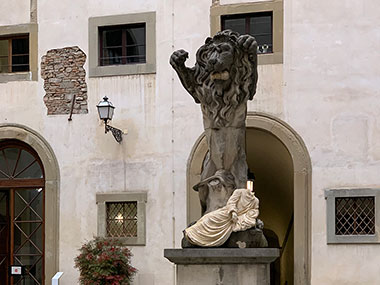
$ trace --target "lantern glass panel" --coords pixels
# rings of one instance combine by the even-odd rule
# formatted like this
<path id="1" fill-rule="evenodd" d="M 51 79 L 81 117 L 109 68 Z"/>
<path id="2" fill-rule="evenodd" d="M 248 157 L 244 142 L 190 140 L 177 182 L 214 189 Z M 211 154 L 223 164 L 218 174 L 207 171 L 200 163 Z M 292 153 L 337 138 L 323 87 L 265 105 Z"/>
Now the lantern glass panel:
<path id="1" fill-rule="evenodd" d="M 109 120 L 112 120 L 114 112 L 114 107 L 110 106 L 109 109 Z"/>
<path id="2" fill-rule="evenodd" d="M 108 109 L 111 107 L 108 106 L 99 106 L 98 109 L 100 119 L 104 120 L 107 119 L 108 121 L 109 117 L 109 113 Z"/>

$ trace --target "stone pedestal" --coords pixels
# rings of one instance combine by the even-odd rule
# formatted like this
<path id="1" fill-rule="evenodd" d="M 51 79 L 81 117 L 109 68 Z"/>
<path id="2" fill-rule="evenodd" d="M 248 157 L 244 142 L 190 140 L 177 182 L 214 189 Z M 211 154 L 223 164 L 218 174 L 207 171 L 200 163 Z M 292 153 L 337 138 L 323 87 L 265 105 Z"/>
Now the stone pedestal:
<path id="1" fill-rule="evenodd" d="M 275 248 L 246 248 L 242 249 L 230 248 L 194 248 L 190 249 L 164 249 L 164 255 L 167 259 L 176 264 L 177 276 L 177 285 L 184 285 L 270 285 L 270 263 L 276 260 L 279 256 L 279 249 Z"/>

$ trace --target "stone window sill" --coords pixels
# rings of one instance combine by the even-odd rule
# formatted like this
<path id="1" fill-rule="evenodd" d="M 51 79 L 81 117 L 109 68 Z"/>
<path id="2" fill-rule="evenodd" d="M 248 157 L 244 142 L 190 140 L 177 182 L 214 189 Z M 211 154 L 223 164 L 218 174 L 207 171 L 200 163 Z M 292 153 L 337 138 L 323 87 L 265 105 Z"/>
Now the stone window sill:
<path id="1" fill-rule="evenodd" d="M 0 83 L 4 83 L 14 81 L 32 81 L 34 76 L 33 72 L 29 72 L 31 71 L 27 72 L 11 73 L 1 73 L 0 76 Z"/>

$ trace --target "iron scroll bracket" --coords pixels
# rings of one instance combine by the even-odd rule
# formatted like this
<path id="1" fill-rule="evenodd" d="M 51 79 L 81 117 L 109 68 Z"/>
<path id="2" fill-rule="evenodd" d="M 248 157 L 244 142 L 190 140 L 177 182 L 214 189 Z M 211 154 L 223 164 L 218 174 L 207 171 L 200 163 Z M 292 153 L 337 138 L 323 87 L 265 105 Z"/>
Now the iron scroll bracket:
<path id="1" fill-rule="evenodd" d="M 122 142 L 122 136 L 123 132 L 119 129 L 113 127 L 107 124 L 105 124 L 105 132 L 106 134 L 109 130 L 110 132 L 111 130 L 112 134 L 117 142 L 120 143 Z"/>

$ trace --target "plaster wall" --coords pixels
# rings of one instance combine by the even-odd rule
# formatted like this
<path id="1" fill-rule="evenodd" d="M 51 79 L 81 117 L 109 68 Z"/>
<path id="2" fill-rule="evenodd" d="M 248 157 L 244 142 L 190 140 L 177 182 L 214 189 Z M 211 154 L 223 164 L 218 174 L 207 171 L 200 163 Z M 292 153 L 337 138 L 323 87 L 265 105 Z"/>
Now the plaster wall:
<path id="1" fill-rule="evenodd" d="M 379 1 L 343 1 L 337 2 L 324 0 L 318 1 L 301 1 L 292 0 L 284 2 L 285 19 L 284 46 L 284 98 L 285 120 L 298 132 L 305 142 L 310 154 L 313 168 L 312 199 L 312 284 L 377 284 L 379 280 L 378 273 L 380 269 L 379 261 L 380 249 L 379 245 L 362 245 L 358 244 L 346 245 L 326 245 L 326 202 L 323 195 L 323 190 L 335 187 L 374 187 L 379 185 L 380 149 L 379 131 L 380 125 L 378 112 L 380 103 L 378 79 L 380 75 L 379 59 L 380 35 L 378 28 L 380 21 L 378 14 L 380 7 Z"/>
<path id="2" fill-rule="evenodd" d="M 247 0 L 243 1 L 229 0 L 219 0 L 220 4 L 223 5 L 233 4 L 240 3 L 249 3 L 264 2 L 268 2 L 272 0 Z"/>
<path id="3" fill-rule="evenodd" d="M 203 130 L 200 109 L 182 87 L 175 73 L 167 62 L 173 50 L 184 48 L 189 52 L 188 66 L 193 66 L 196 51 L 210 32 L 210 0 L 197 1 L 197 5 L 187 0 L 116 0 L 110 5 L 109 1 L 39 0 L 38 5 L 38 60 L 51 49 L 77 45 L 88 55 L 88 17 L 156 11 L 157 74 L 85 79 L 88 85 L 88 114 L 74 116 L 70 123 L 65 115 L 48 116 L 43 100 L 44 92 L 42 79 L 32 82 L 11 82 L 0 85 L 0 100 L 8 105 L 0 110 L 0 123 L 19 123 L 36 130 L 50 143 L 57 157 L 60 168 L 60 254 L 59 258 L 60 270 L 65 272 L 61 284 L 77 284 L 78 271 L 73 268 L 73 259 L 82 243 L 96 234 L 96 214 L 95 193 L 147 190 L 148 194 L 147 213 L 147 246 L 131 247 L 134 254 L 133 265 L 140 270 L 135 283 L 139 285 L 174 284 L 174 266 L 163 258 L 163 248 L 179 247 L 182 229 L 186 226 L 186 163 L 192 146 Z M 255 100 L 247 105 L 250 111 L 265 112 L 285 120 L 299 133 L 307 145 L 313 164 L 312 223 L 312 284 L 375 284 L 378 277 L 380 248 L 376 245 L 326 245 L 326 210 L 323 189 L 336 187 L 364 187 L 379 186 L 378 171 L 380 164 L 380 122 L 377 115 L 380 103 L 378 80 L 380 74 L 379 59 L 380 34 L 377 28 L 380 23 L 377 13 L 380 7 L 377 1 L 369 0 L 364 2 L 349 0 L 337 3 L 325 0 L 316 1 L 284 0 L 284 65 L 271 65 L 259 66 L 259 83 Z M 110 134 L 105 135 L 95 107 L 105 94 L 117 107 L 112 125 L 129 131 L 119 146 Z M 0 25 L 19 24 L 29 22 L 29 0 L 2 0 L 0 6 Z M 220 0 L 220 4 L 242 3 L 247 1 Z M 88 70 L 88 60 L 84 67 Z"/>
<path id="4" fill-rule="evenodd" d="M 173 265 L 163 258 L 163 248 L 180 247 L 182 231 L 186 226 L 186 164 L 192 146 L 203 130 L 200 108 L 186 92 L 180 83 L 177 76 L 168 63 L 169 57 L 174 50 L 184 48 L 191 55 L 187 66 L 194 66 L 196 52 L 210 32 L 209 14 L 211 1 L 207 0 L 198 1 L 197 5 L 185 0 L 113 1 L 111 6 L 107 1 L 39 0 L 38 5 L 38 81 L 11 82 L 0 84 L 0 100 L 7 103 L 7 107 L 0 110 L 0 122 L 26 125 L 41 134 L 53 148 L 59 162 L 61 181 L 59 199 L 60 206 L 59 241 L 59 270 L 65 273 L 61 280 L 62 284 L 76 284 L 78 276 L 73 260 L 82 244 L 97 234 L 95 193 L 145 190 L 148 194 L 146 213 L 147 242 L 145 246 L 130 246 L 134 255 L 133 264 L 139 271 L 135 281 L 135 285 L 174 284 L 175 273 Z M 88 114 L 74 115 L 72 121 L 68 121 L 68 115 L 48 115 L 43 100 L 45 93 L 40 72 L 41 57 L 52 49 L 77 46 L 89 57 L 88 38 L 88 17 L 156 11 L 156 69 L 156 74 L 90 78 L 86 75 L 88 90 Z M 255 102 L 248 107 L 281 116 L 283 112 L 281 99 L 282 68 L 274 64 L 259 68 L 261 78 Z M 128 135 L 124 136 L 122 145 L 118 145 L 110 133 L 105 136 L 103 124 L 98 119 L 96 105 L 106 94 L 116 107 L 114 119 L 110 124 L 122 130 L 128 129 Z M 1 1 L 0 25 L 28 23 L 30 14 L 29 1 L 7 1 Z M 88 59 L 83 67 L 88 71 Z M 9 10 L 18 11 L 10 15 Z M 46 276 L 47 283 L 51 276 Z"/>
<path id="5" fill-rule="evenodd" d="M 15 1 L 8 0 L 4 1 L 0 1 L 0 25 L 12 25 L 16 24 L 29 23 L 30 19 L 30 4 L 31 0 L 19 0 Z"/>

